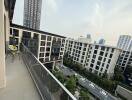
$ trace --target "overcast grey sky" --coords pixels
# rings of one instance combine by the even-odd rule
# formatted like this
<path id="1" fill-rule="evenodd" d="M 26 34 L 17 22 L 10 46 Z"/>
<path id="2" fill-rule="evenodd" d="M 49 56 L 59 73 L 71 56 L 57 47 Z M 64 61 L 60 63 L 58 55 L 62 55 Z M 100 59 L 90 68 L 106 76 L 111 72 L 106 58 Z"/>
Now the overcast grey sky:
<path id="1" fill-rule="evenodd" d="M 62 35 L 73 38 L 77 38 L 80 36 L 86 36 L 86 34 L 91 34 L 93 42 L 94 41 L 103 38 L 106 40 L 106 44 L 113 45 L 115 46 L 119 37 L 119 35 L 125 34 L 132 35 L 132 0 L 42 0 L 42 4 L 41 21 L 41 30 L 51 32 L 53 33 Z M 17 24 L 23 25 L 23 14 L 24 4 L 24 0 L 16 0 L 16 3 L 14 15 L 13 22 Z"/>

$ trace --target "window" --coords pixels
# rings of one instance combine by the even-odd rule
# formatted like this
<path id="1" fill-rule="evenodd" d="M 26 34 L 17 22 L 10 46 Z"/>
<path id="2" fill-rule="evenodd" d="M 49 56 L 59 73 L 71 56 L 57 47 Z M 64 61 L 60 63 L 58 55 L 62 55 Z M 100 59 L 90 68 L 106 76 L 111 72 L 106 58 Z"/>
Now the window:
<path id="1" fill-rule="evenodd" d="M 96 55 L 93 55 L 94 60 L 96 57 Z"/>
<path id="2" fill-rule="evenodd" d="M 49 56 L 49 53 L 46 53 L 46 56 Z"/>
<path id="3" fill-rule="evenodd" d="M 49 60 L 49 58 L 45 58 L 45 62 L 48 62 Z"/>
<path id="4" fill-rule="evenodd" d="M 102 67 L 104 67 L 104 63 L 102 63 Z"/>
<path id="5" fill-rule="evenodd" d="M 43 41 L 41 41 L 41 46 L 45 46 L 45 42 Z"/>
<path id="6" fill-rule="evenodd" d="M 44 57 L 44 53 L 40 53 L 39 55 L 40 57 Z"/>
<path id="7" fill-rule="evenodd" d="M 45 35 L 41 35 L 41 40 L 46 40 L 46 36 Z"/>
<path id="8" fill-rule="evenodd" d="M 93 58 L 92 61 L 93 64 L 95 62 Z"/>
<path id="9" fill-rule="evenodd" d="M 51 41 L 51 36 L 47 36 L 47 41 Z"/>
<path id="10" fill-rule="evenodd" d="M 108 57 L 112 58 L 113 54 L 109 54 L 111 55 Z"/>
<path id="11" fill-rule="evenodd" d="M 46 51 L 50 51 L 50 47 L 48 47 L 47 46 Z"/>
<path id="12" fill-rule="evenodd" d="M 100 70 L 102 73 L 103 69 L 103 68 L 101 68 Z"/>
<path id="13" fill-rule="evenodd" d="M 99 66 L 96 66 L 95 69 L 99 70 Z"/>
<path id="14" fill-rule="evenodd" d="M 15 36 L 19 36 L 19 30 L 15 29 L 13 29 L 13 35 Z"/>
<path id="15" fill-rule="evenodd" d="M 109 47 L 108 46 L 107 51 L 109 51 Z"/>
<path id="16" fill-rule="evenodd" d="M 107 54 L 106 52 L 105 57 L 107 57 L 108 53 Z"/>
<path id="17" fill-rule="evenodd" d="M 34 39 L 38 39 L 38 37 L 39 35 L 35 33 L 34 34 L 33 40 Z"/>
<path id="18" fill-rule="evenodd" d="M 10 28 L 10 35 L 12 35 L 12 28 Z"/>
<path id="19" fill-rule="evenodd" d="M 51 42 L 47 42 L 47 46 L 50 46 L 51 44 Z"/>
<path id="20" fill-rule="evenodd" d="M 98 49 L 100 47 L 97 45 L 95 45 L 95 49 Z"/>
<path id="21" fill-rule="evenodd" d="M 84 47 L 87 47 L 87 44 L 84 44 Z"/>
<path id="22" fill-rule="evenodd" d="M 97 65 L 99 65 L 100 67 L 101 62 L 99 61 L 97 61 Z"/>
<path id="23" fill-rule="evenodd" d="M 104 45 L 103 47 L 102 45 L 101 50 L 103 50 L 104 52 L 105 48 Z"/>
<path id="24" fill-rule="evenodd" d="M 97 54 L 97 50 L 94 50 L 94 54 Z"/>
<path id="25" fill-rule="evenodd" d="M 108 69 L 109 68 L 109 64 L 107 64 L 106 68 Z"/>
<path id="26" fill-rule="evenodd" d="M 23 37 L 26 38 L 31 38 L 31 32 L 23 31 Z"/>
<path id="27" fill-rule="evenodd" d="M 103 53 L 101 50 L 100 55 L 103 56 L 104 52 Z"/>
<path id="28" fill-rule="evenodd" d="M 106 59 L 105 57 L 103 61 L 104 61 L 105 63 Z"/>
<path id="29" fill-rule="evenodd" d="M 40 47 L 40 52 L 44 52 L 45 50 L 45 48 L 44 47 Z"/>
<path id="30" fill-rule="evenodd" d="M 102 58 L 100 55 L 98 59 L 99 60 L 100 60 L 101 62 Z"/>
<path id="31" fill-rule="evenodd" d="M 109 64 L 111 61 L 111 59 L 109 59 L 108 62 Z"/>
<path id="32" fill-rule="evenodd" d="M 113 47 L 111 52 L 113 53 L 114 52 L 114 48 Z"/>
<path id="33" fill-rule="evenodd" d="M 91 64 L 90 67 L 93 67 L 95 65 Z"/>

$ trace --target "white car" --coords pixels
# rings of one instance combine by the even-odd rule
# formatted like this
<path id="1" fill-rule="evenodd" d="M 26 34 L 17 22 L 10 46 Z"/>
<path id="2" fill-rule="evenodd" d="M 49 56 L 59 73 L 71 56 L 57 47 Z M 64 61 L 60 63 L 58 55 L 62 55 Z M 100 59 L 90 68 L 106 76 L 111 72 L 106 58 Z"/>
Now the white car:
<path id="1" fill-rule="evenodd" d="M 94 84 L 92 83 L 90 83 L 89 86 L 93 88 L 95 88 Z"/>
<path id="2" fill-rule="evenodd" d="M 82 81 L 85 81 L 85 78 L 81 78 Z"/>
<path id="3" fill-rule="evenodd" d="M 107 97 L 107 93 L 103 90 L 99 92 L 106 97 Z"/>

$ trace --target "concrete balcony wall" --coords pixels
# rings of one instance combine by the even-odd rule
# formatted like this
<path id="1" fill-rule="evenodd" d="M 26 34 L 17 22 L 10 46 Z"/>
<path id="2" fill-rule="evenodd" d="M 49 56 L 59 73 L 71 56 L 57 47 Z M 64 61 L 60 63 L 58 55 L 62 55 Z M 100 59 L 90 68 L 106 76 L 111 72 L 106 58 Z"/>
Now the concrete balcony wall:
<path id="1" fill-rule="evenodd" d="M 2 88 L 6 86 L 6 82 L 5 79 L 6 81 L 5 76 L 5 37 L 6 39 L 5 32 L 5 28 L 4 30 L 5 26 L 4 28 L 5 24 L 5 23 L 4 19 L 7 17 L 4 15 L 4 0 L 0 0 L 0 17 L 1 15 L 0 22 L 0 88 Z"/>

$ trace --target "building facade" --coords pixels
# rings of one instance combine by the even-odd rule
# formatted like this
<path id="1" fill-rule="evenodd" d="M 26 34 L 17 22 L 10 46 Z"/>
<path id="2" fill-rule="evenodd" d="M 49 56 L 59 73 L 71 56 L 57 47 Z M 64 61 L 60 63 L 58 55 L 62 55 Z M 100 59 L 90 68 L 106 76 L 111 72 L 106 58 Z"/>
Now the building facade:
<path id="1" fill-rule="evenodd" d="M 16 44 L 18 48 L 18 50 L 20 49 L 20 45 L 19 45 L 21 42 L 28 47 L 33 54 L 43 63 L 46 67 L 50 69 L 54 68 L 55 65 L 62 63 L 64 53 L 65 37 L 58 35 L 46 32 L 40 31 L 33 29 L 18 25 L 14 24 L 12 24 L 10 28 L 10 43 L 8 44 L 12 45 L 12 42 L 11 41 L 13 37 L 14 34 L 17 42 L 16 43 Z"/>
<path id="2" fill-rule="evenodd" d="M 121 52 L 121 50 L 114 47 L 103 45 L 98 44 L 84 43 L 76 40 L 68 39 L 66 41 L 65 49 L 65 53 L 66 53 L 72 58 L 74 62 L 78 62 L 79 63 L 91 72 L 101 76 L 105 73 L 106 73 L 111 77 L 113 75 L 115 66 L 116 66 L 117 61 L 119 56 Z"/>
<path id="3" fill-rule="evenodd" d="M 123 50 L 122 51 L 120 55 L 118 60 L 117 65 L 118 66 L 124 71 L 125 71 L 126 67 L 131 66 L 132 66 L 132 52 Z"/>
<path id="4" fill-rule="evenodd" d="M 132 50 L 132 36 L 128 35 L 121 35 L 119 38 L 117 45 L 117 47 L 123 50 L 129 51 Z"/>
<path id="5" fill-rule="evenodd" d="M 39 30 L 40 26 L 41 12 L 42 0 L 24 0 L 24 15 L 23 26 L 25 26 L 29 28 L 31 28 Z"/>

